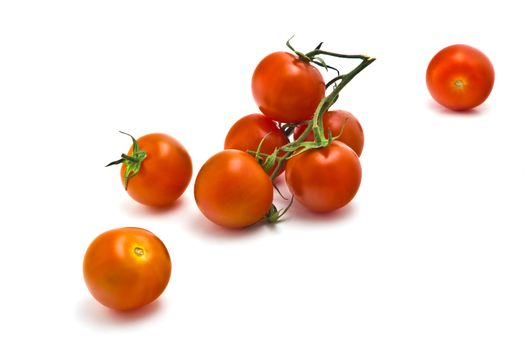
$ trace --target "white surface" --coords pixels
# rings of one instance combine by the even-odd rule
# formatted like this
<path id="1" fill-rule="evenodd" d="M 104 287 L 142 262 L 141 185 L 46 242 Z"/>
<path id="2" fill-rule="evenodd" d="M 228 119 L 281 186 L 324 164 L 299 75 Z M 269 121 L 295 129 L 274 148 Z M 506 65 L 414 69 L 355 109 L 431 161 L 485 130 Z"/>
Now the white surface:
<path id="1" fill-rule="evenodd" d="M 187 2 L 159 1 L 1 1 L 0 5 L 0 114 L 2 243 L 0 301 L 1 339 L 8 349 L 67 346 L 78 349 L 138 347 L 188 349 L 525 349 L 525 224 L 524 219 L 525 177 L 523 90 L 525 49 L 521 34 L 525 30 L 517 2 L 442 1 L 438 3 L 329 1 L 314 6 L 298 1 L 237 2 L 228 0 Z M 350 206 L 331 215 L 315 217 L 296 205 L 284 223 L 253 229 L 234 239 L 203 218 L 196 208 L 191 184 L 177 207 L 169 212 L 155 213 L 131 201 L 121 187 L 117 170 L 103 167 L 129 147 L 129 140 L 116 132 L 122 129 L 137 136 L 158 131 L 172 134 L 188 148 L 194 160 L 194 175 L 208 157 L 220 150 L 228 128 L 237 119 L 256 110 L 249 87 L 253 68 L 268 53 L 280 50 L 293 33 L 295 46 L 305 52 L 324 40 L 326 50 L 374 55 L 378 59 L 346 88 L 336 107 L 351 111 L 361 120 L 366 138 L 362 161 L 364 177 L 360 191 Z M 120 226 L 140 226 L 155 232 L 167 245 L 174 263 L 172 280 L 159 302 L 144 310 L 123 317 L 97 305 L 84 286 L 81 265 L 86 247 L 99 233 Z M 425 68 L 436 51 L 455 42 L 475 46 L 490 56 L 496 71 L 496 85 L 486 104 L 468 116 L 448 113 L 432 102 L 425 85 Z M 351 63 L 338 63 L 349 70 Z"/>

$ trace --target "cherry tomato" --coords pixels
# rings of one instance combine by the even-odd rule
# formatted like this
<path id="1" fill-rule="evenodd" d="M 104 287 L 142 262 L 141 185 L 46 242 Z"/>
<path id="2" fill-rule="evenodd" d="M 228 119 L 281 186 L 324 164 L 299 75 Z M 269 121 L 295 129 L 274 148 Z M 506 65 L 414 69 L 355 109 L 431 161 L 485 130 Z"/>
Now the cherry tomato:
<path id="1" fill-rule="evenodd" d="M 344 143 L 354 150 L 359 157 L 361 155 L 364 144 L 364 135 L 362 127 L 356 117 L 349 112 L 341 110 L 327 111 L 323 116 L 323 125 L 325 137 L 328 137 L 328 130 L 330 130 L 333 137 L 339 136 L 337 140 Z M 306 128 L 306 125 L 300 125 L 294 129 L 294 138 L 296 139 L 303 133 Z M 313 133 L 310 133 L 305 140 L 310 141 L 314 140 Z"/>
<path id="2" fill-rule="evenodd" d="M 224 144 L 224 149 L 237 149 L 243 151 L 257 151 L 260 143 L 264 138 L 261 148 L 261 152 L 267 154 L 272 154 L 276 148 L 280 148 L 290 142 L 282 130 L 276 124 L 273 120 L 261 114 L 250 114 L 238 120 L 230 129 L 226 137 Z M 275 166 L 268 171 L 271 176 Z M 280 173 L 285 170 L 283 167 Z"/>
<path id="3" fill-rule="evenodd" d="M 171 262 L 169 254 L 162 241 L 149 231 L 139 228 L 127 227 L 110 230 L 98 236 L 91 244 L 86 251 L 83 264 L 84 279 L 89 290 L 95 299 L 107 307 L 118 310 L 130 310 L 138 308 L 150 303 L 160 296 L 169 282 L 171 271 Z"/>
<path id="4" fill-rule="evenodd" d="M 182 144 L 168 134 L 154 133 L 140 137 L 129 150 L 128 156 L 138 159 L 144 157 L 137 162 L 126 160 L 121 160 L 112 163 L 122 162 L 121 173 L 122 183 L 131 197 L 142 204 L 155 207 L 164 207 L 172 205 L 183 193 L 191 180 L 192 172 L 192 162 L 190 156 Z M 126 171 L 129 167 L 135 167 L 136 171 L 132 171 L 127 177 Z"/>
<path id="5" fill-rule="evenodd" d="M 348 146 L 338 141 L 334 141 L 326 147 L 308 150 L 295 156 L 288 160 L 285 171 L 286 182 L 295 199 L 309 209 L 316 212 L 330 212 L 342 207 L 351 201 L 359 189 L 361 178 L 361 166 L 357 154 Z"/>
<path id="6" fill-rule="evenodd" d="M 257 66 L 252 76 L 252 91 L 255 101 L 262 112 L 269 117 L 279 122 L 292 123 L 311 118 L 320 102 L 324 98 L 325 86 L 323 78 L 318 70 L 309 63 L 290 53 L 284 52 L 275 52 L 265 57 Z"/>
<path id="7" fill-rule="evenodd" d="M 271 207 L 273 198 L 273 186 L 269 177 L 264 171 L 255 158 L 242 151 L 230 149 L 219 152 L 211 157 L 201 168 L 196 178 L 194 191 L 196 203 L 203 214 L 211 221 L 219 225 L 230 228 L 243 228 L 255 223 L 264 217 Z"/>
<path id="8" fill-rule="evenodd" d="M 453 110 L 467 110 L 476 107 L 485 101 L 490 94 L 493 87 L 495 76 L 493 67 L 489 59 L 480 51 L 472 47 L 465 45 L 453 45 L 443 49 L 434 56 L 428 66 L 426 76 L 427 86 L 432 96 L 437 102 L 446 107 Z"/>

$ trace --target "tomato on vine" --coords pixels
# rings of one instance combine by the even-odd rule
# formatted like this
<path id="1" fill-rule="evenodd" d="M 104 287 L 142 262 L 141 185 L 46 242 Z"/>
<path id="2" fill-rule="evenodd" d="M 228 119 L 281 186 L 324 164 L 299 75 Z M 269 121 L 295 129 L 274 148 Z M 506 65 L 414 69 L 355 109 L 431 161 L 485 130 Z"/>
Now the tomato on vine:
<path id="1" fill-rule="evenodd" d="M 275 159 L 277 165 L 272 175 L 272 180 L 277 176 L 281 168 L 285 166 L 285 177 L 287 185 L 296 199 L 310 210 L 318 212 L 329 212 L 337 209 L 349 203 L 358 191 L 361 179 L 361 166 L 357 153 L 344 143 L 334 140 L 335 136 L 347 142 L 360 153 L 362 149 L 364 138 L 360 124 L 350 113 L 342 111 L 327 112 L 329 108 L 336 102 L 342 89 L 359 73 L 374 61 L 374 58 L 364 55 L 348 55 L 329 52 L 321 49 L 321 45 L 312 51 L 304 54 L 293 49 L 288 41 L 287 45 L 302 61 L 319 65 L 335 70 L 339 74 L 326 84 L 326 88 L 333 86 L 333 90 L 328 95 L 321 98 L 312 116 L 301 122 L 295 133 L 295 140 L 280 148 L 278 155 Z M 327 65 L 320 55 L 334 56 L 342 58 L 359 59 L 361 63 L 347 74 L 340 74 L 337 69 Z M 292 123 L 291 127 L 297 126 Z"/>
<path id="2" fill-rule="evenodd" d="M 171 136 L 160 133 L 153 133 L 141 137 L 137 140 L 130 135 L 126 134 L 132 138 L 133 144 L 127 154 L 122 154 L 122 158 L 109 164 L 110 165 L 122 164 L 121 171 L 121 180 L 128 194 L 137 201 L 147 206 L 160 207 L 166 207 L 172 205 L 183 193 L 191 180 L 192 172 L 192 163 L 190 155 L 181 143 Z"/>
<path id="3" fill-rule="evenodd" d="M 152 233 L 140 228 L 126 227 L 111 230 L 99 235 L 90 245 L 85 254 L 83 264 L 83 273 L 86 284 L 90 292 L 97 301 L 110 308 L 123 311 L 135 309 L 151 303 L 160 296 L 168 284 L 171 273 L 171 260 L 168 252 L 161 240 Z"/>
<path id="4" fill-rule="evenodd" d="M 486 55 L 475 48 L 465 45 L 453 45 L 443 49 L 434 56 L 430 62 L 427 69 L 426 78 L 427 86 L 432 97 L 440 104 L 450 109 L 459 111 L 471 109 L 481 104 L 487 99 L 491 92 L 494 84 L 495 74 L 492 64 Z"/>
<path id="5" fill-rule="evenodd" d="M 261 114 L 250 114 L 238 120 L 230 129 L 224 141 L 224 149 L 236 149 L 254 154 L 259 150 L 261 153 L 270 155 L 277 149 L 289 143 L 288 138 L 272 119 Z M 275 167 L 275 166 L 267 171 L 271 174 Z M 262 157 L 263 165 L 267 157 Z"/>
<path id="6" fill-rule="evenodd" d="M 333 137 L 337 137 L 337 140 L 347 145 L 351 148 L 360 156 L 362 152 L 364 144 L 364 133 L 361 125 L 356 117 L 349 112 L 341 110 L 334 110 L 324 113 L 323 118 L 324 137 L 328 138 L 328 132 L 330 132 Z M 299 138 L 306 128 L 306 124 L 302 124 L 294 129 L 294 137 L 295 139 Z M 313 141 L 315 136 L 311 132 L 305 139 L 305 141 Z"/>
<path id="7" fill-rule="evenodd" d="M 362 171 L 358 156 L 350 147 L 338 141 L 334 141 L 325 147 L 310 149 L 290 158 L 287 162 L 285 170 L 285 176 L 286 182 L 295 199 L 309 209 L 316 212 L 331 212 L 344 206 L 351 201 L 359 189 Z"/>
<path id="8" fill-rule="evenodd" d="M 285 123 L 294 123 L 311 118 L 325 94 L 325 86 L 323 78 L 319 71 L 307 61 L 294 54 L 286 52 L 275 52 L 265 57 L 257 66 L 252 76 L 252 91 L 256 104 L 263 113 L 274 120 Z"/>

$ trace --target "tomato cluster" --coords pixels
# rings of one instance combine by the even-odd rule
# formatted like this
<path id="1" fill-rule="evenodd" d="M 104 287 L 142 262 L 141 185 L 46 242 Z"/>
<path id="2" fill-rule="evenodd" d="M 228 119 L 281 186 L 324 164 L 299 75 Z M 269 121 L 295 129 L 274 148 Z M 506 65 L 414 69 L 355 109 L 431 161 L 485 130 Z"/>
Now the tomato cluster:
<path id="1" fill-rule="evenodd" d="M 363 151 L 364 135 L 360 122 L 350 112 L 331 108 L 338 99 L 341 91 L 356 75 L 375 60 L 371 57 L 360 55 L 344 55 L 321 50 L 321 45 L 306 54 L 297 51 L 287 42 L 292 52 L 275 52 L 265 57 L 255 68 L 252 78 L 252 95 L 261 113 L 252 113 L 241 118 L 231 126 L 224 140 L 224 149 L 207 160 L 200 169 L 194 182 L 194 195 L 197 206 L 205 217 L 216 224 L 229 228 L 240 229 L 264 220 L 276 222 L 290 208 L 278 209 L 273 204 L 275 179 L 283 173 L 286 185 L 295 199 L 309 210 L 322 213 L 336 210 L 348 204 L 355 197 L 361 182 L 362 171 L 359 157 Z M 170 255 L 161 240 L 152 233 L 141 228 L 125 227 L 104 232 L 92 242 L 85 254 L 83 268 L 85 281 L 90 292 L 100 303 L 117 310 L 132 310 L 150 303 L 160 296 L 168 284 L 171 272 Z M 156 133 L 133 139 L 131 148 L 117 160 L 107 165 L 122 164 L 120 173 L 123 186 L 133 199 L 145 205 L 155 207 L 170 207 L 184 193 L 192 178 L 192 163 L 190 155 L 181 143 L 169 135 Z M 463 45 L 456 45 L 444 49 L 433 58 L 427 69 L 427 84 L 432 96 L 442 105 L 455 110 L 470 109 L 482 103 L 489 95 L 494 82 L 494 71 L 488 58 L 476 49 Z M 359 65 L 345 75 L 327 64 L 321 56 L 332 56 L 360 60 Z M 314 65 L 337 71 L 337 76 L 326 83 L 321 73 Z"/>

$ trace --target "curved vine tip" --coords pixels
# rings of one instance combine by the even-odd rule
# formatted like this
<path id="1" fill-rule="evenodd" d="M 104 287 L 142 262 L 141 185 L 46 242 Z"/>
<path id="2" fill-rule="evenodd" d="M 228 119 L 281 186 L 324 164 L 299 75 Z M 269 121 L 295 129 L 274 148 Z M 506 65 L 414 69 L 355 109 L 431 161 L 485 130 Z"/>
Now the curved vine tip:
<path id="1" fill-rule="evenodd" d="M 294 197 L 292 197 L 290 201 L 290 202 L 286 208 L 279 209 L 278 210 L 274 204 L 273 204 L 269 211 L 265 216 L 266 221 L 273 224 L 279 222 L 289 209 L 293 203 Z"/>
<path id="2" fill-rule="evenodd" d="M 106 167 L 114 165 L 121 164 L 121 163 L 125 165 L 124 184 L 125 189 L 127 190 L 129 180 L 137 174 L 140 170 L 141 165 L 144 160 L 147 156 L 147 153 L 139 148 L 138 143 L 135 138 L 131 135 L 125 132 L 119 131 L 121 133 L 130 137 L 131 137 L 133 143 L 132 152 L 131 156 L 123 153 L 121 154 L 121 158 L 106 165 Z"/>
<path id="3" fill-rule="evenodd" d="M 311 62 L 312 61 L 310 57 L 299 51 L 295 50 L 295 48 L 291 45 L 291 41 L 294 37 L 296 35 L 292 35 L 292 37 L 290 37 L 286 43 L 286 46 L 293 52 L 301 59 L 307 62 Z"/>

